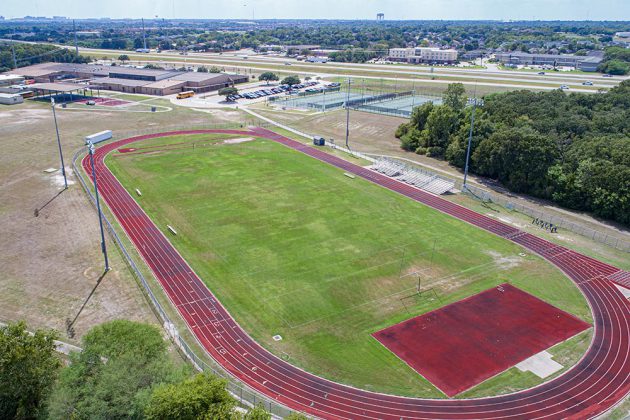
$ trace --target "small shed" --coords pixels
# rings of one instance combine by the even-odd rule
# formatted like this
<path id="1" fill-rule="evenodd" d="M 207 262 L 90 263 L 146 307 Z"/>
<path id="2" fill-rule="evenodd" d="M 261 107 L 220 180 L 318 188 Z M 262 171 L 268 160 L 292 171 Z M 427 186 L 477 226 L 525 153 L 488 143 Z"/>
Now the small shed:
<path id="1" fill-rule="evenodd" d="M 319 136 L 314 136 L 313 139 L 313 144 L 317 146 L 325 146 L 325 140 L 323 137 Z"/>
<path id="2" fill-rule="evenodd" d="M 23 103 L 23 98 L 20 94 L 14 93 L 0 93 L 0 104 L 10 105 Z"/>

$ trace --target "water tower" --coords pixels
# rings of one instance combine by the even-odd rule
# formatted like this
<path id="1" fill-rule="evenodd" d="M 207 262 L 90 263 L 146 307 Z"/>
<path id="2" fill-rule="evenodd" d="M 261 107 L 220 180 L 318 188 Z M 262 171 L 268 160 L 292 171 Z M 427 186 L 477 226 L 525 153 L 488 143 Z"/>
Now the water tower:
<path id="1" fill-rule="evenodd" d="M 383 21 L 384 19 L 384 13 L 378 13 L 377 16 L 377 21 Z"/>

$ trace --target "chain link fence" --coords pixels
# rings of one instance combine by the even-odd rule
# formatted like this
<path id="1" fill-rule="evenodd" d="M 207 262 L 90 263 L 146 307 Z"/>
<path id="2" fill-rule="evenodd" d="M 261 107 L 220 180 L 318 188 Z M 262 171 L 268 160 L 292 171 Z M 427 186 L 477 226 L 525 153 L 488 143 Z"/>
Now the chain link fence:
<path id="1" fill-rule="evenodd" d="M 154 309 L 173 342 L 197 370 L 210 373 L 227 380 L 227 389 L 237 400 L 242 407 L 251 407 L 257 405 L 262 405 L 276 418 L 283 418 L 294 412 L 288 408 L 274 401 L 267 398 L 236 380 L 219 365 L 211 360 L 209 356 L 205 358 L 199 357 L 192 347 L 184 338 L 180 336 L 175 325 L 172 321 L 154 293 L 151 286 L 121 240 L 107 216 L 103 213 L 103 221 L 107 231 L 116 244 L 133 273 L 140 282 Z M 87 148 L 83 147 L 75 152 L 72 161 L 72 168 L 95 209 L 96 205 L 95 197 L 92 191 L 90 182 L 84 175 L 82 169 L 77 166 L 77 160 L 87 153 Z M 133 135 L 149 134 L 157 131 L 145 130 L 137 131 Z M 189 127 L 185 129 L 203 129 L 206 127 Z M 162 127 L 159 131 L 168 131 L 172 129 Z M 229 127 L 217 127 L 216 125 L 212 128 L 238 128 L 233 126 Z"/>
<path id="2" fill-rule="evenodd" d="M 480 188 L 468 184 L 462 191 L 476 199 L 485 202 L 490 202 L 495 203 L 509 210 L 517 211 L 535 219 L 543 221 L 583 236 L 625 252 L 630 252 L 630 242 L 624 240 L 620 238 L 567 220 L 559 216 L 526 206 L 522 204 L 499 195 L 493 194 Z M 460 190 L 463 186 L 459 184 Z"/>

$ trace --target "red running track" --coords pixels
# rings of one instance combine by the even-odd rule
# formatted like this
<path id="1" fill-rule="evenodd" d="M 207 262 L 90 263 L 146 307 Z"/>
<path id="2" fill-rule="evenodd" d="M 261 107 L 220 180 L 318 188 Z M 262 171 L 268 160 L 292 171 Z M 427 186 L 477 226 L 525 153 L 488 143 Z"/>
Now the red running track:
<path id="1" fill-rule="evenodd" d="M 262 128 L 247 130 L 195 130 L 160 133 L 119 140 L 99 147 L 95 153 L 99 192 L 199 342 L 216 361 L 235 377 L 261 393 L 295 410 L 303 411 L 322 418 L 375 419 L 458 419 L 589 418 L 604 412 L 630 392 L 630 304 L 612 283 L 618 279 L 625 281 L 627 276 L 617 268 L 537 237 L 375 172 Z M 590 304 L 594 320 L 594 336 L 590 347 L 578 364 L 561 376 L 534 388 L 503 396 L 468 400 L 434 400 L 394 396 L 365 391 L 323 379 L 293 366 L 268 352 L 254 341 L 235 321 L 104 164 L 104 157 L 113 150 L 140 140 L 173 135 L 220 133 L 265 137 L 325 162 L 519 244 L 540 255 L 559 268 L 576 283 Z M 82 162 L 86 172 L 91 173 L 87 156 Z"/>

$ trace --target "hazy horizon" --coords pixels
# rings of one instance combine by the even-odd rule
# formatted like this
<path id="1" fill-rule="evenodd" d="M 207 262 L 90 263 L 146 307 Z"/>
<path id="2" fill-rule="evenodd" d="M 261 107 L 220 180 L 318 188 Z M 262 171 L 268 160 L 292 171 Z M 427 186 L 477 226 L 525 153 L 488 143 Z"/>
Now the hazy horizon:
<path id="1" fill-rule="evenodd" d="M 303 19 L 375 20 L 377 13 L 385 13 L 385 20 L 534 20 L 595 21 L 604 20 L 619 21 L 630 20 L 630 0 L 605 0 L 595 3 L 590 0 L 409 0 L 321 0 L 316 3 L 302 0 L 284 0 L 280 2 L 273 0 L 216 0 L 211 2 L 199 0 L 144 0 L 134 1 L 112 0 L 105 2 L 87 2 L 79 0 L 57 0 L 53 2 L 42 0 L 4 0 L 0 6 L 0 15 L 6 18 L 13 18 L 27 16 L 63 16 L 80 19 L 93 18 L 143 18 L 188 19 Z"/>

